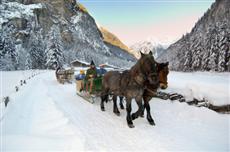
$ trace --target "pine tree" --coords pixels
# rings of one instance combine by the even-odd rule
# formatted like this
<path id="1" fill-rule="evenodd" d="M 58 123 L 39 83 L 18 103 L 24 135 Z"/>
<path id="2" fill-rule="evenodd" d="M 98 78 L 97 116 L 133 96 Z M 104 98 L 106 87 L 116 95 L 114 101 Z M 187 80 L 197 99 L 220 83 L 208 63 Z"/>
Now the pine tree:
<path id="1" fill-rule="evenodd" d="M 32 69 L 32 63 L 31 58 L 29 54 L 30 53 L 27 53 L 25 63 L 25 69 L 28 70 Z"/>
<path id="2" fill-rule="evenodd" d="M 60 31 L 58 27 L 56 26 L 52 26 L 50 31 L 49 33 L 48 42 L 49 40 L 48 45 L 46 51 L 46 66 L 51 69 L 54 69 L 58 67 L 56 66 L 63 66 L 64 62 L 63 47 L 61 39 Z"/>
<path id="3" fill-rule="evenodd" d="M 186 41 L 184 49 L 185 55 L 185 59 L 183 71 L 190 71 L 191 70 L 192 60 L 192 52 L 189 48 L 190 46 L 188 42 L 189 41 Z"/>
<path id="4" fill-rule="evenodd" d="M 228 71 L 228 69 L 227 65 L 230 58 L 229 57 L 229 53 L 230 55 L 229 50 L 230 48 L 229 47 L 230 45 L 228 37 L 230 37 L 227 35 L 229 35 L 226 31 L 222 31 L 221 33 L 220 31 L 220 35 L 219 48 L 220 48 L 219 53 L 218 69 L 221 72 Z"/>
<path id="5" fill-rule="evenodd" d="M 193 44 L 195 45 L 192 45 L 192 55 L 193 53 L 192 63 L 191 67 L 193 71 L 201 70 L 202 55 L 203 57 L 202 50 L 203 50 L 202 47 L 201 42 L 201 38 L 198 38 Z"/>
<path id="6" fill-rule="evenodd" d="M 0 56 L 0 62 L 1 66 L 0 69 L 5 70 L 17 70 L 18 66 L 18 55 L 15 48 L 15 44 L 13 43 L 11 39 L 7 38 L 3 39 L 4 38 L 0 38 L 2 39 L 0 43 L 1 48 L 0 53 L 1 51 Z M 3 67 L 6 66 L 5 68 Z"/>
<path id="7" fill-rule="evenodd" d="M 13 25 L 10 24 L 6 26 L 3 26 L 0 32 L 0 66 L 1 64 L 0 69 L 5 70 L 17 70 L 18 68 L 18 54 L 15 47 L 15 38 L 12 38 L 11 36 L 15 31 L 15 29 Z M 4 66 L 5 64 L 5 68 Z"/>
<path id="8" fill-rule="evenodd" d="M 42 36 L 41 31 L 39 31 L 35 34 L 36 33 L 31 33 L 31 40 L 29 54 L 31 65 L 30 69 L 31 68 L 36 69 L 44 69 L 45 67 L 45 63 L 46 63 L 45 59 L 44 44 Z"/>
<path id="9" fill-rule="evenodd" d="M 215 27 L 212 32 L 211 39 L 211 46 L 210 51 L 210 55 L 209 59 L 210 57 L 209 65 L 210 69 L 214 71 L 218 71 L 218 49 L 219 51 L 218 44 L 218 40 L 219 42 L 218 38 L 218 34 L 216 30 L 217 28 Z"/>

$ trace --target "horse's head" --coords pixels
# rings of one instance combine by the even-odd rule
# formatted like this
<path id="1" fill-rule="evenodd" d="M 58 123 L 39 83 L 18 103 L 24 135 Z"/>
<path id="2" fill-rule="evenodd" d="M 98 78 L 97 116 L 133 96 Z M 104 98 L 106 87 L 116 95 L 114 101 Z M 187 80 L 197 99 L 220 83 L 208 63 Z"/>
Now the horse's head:
<path id="1" fill-rule="evenodd" d="M 155 85 L 158 86 L 159 84 L 159 80 L 157 68 L 157 64 L 152 54 L 152 52 L 148 53 L 150 54 L 143 54 L 141 53 L 140 63 L 140 67 L 142 72 L 145 76 L 145 78 L 151 85 Z"/>
<path id="2" fill-rule="evenodd" d="M 168 67 L 169 63 L 167 62 L 165 63 L 157 63 L 158 75 L 160 84 L 160 88 L 162 89 L 166 89 L 168 86 L 167 77 L 169 73 L 169 69 Z"/>

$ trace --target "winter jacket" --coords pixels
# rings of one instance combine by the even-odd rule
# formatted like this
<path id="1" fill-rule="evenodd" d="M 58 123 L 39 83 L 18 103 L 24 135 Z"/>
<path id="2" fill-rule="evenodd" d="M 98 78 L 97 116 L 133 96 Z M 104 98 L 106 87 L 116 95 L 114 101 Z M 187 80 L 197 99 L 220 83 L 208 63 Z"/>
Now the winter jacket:
<path id="1" fill-rule="evenodd" d="M 97 73 L 96 68 L 91 68 L 87 70 L 85 80 L 87 80 L 92 77 L 89 76 L 91 76 L 91 74 L 94 79 L 97 75 Z"/>
<path id="2" fill-rule="evenodd" d="M 107 72 L 107 70 L 103 68 L 99 68 L 101 69 L 97 69 L 97 75 L 102 76 Z"/>

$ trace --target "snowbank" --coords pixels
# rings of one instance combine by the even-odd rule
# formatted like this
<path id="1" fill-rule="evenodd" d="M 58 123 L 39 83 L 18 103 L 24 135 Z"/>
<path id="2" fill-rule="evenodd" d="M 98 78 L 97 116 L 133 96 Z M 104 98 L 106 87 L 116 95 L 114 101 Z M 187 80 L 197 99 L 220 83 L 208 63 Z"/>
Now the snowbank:
<path id="1" fill-rule="evenodd" d="M 193 98 L 202 99 L 204 98 L 214 105 L 223 105 L 230 104 L 230 73 L 218 73 L 200 72 L 188 73 L 174 72 L 170 72 L 168 81 L 169 85 L 168 90 L 167 88 L 166 92 L 176 92 L 182 94 L 186 97 L 187 100 L 192 100 Z"/>

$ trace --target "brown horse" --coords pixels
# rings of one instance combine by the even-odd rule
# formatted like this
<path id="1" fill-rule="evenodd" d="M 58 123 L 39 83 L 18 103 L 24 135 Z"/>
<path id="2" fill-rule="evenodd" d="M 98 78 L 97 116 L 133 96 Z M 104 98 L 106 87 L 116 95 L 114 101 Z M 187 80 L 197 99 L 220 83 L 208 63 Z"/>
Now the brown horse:
<path id="1" fill-rule="evenodd" d="M 169 67 L 168 69 L 169 62 L 165 62 L 167 63 L 157 63 L 158 73 L 160 84 L 160 88 L 162 89 L 166 89 L 168 86 L 167 77 L 169 73 Z"/>
<path id="2" fill-rule="evenodd" d="M 169 63 L 167 62 L 165 63 L 157 63 L 157 71 L 160 84 L 158 87 L 156 85 L 152 85 L 149 83 L 147 83 L 147 87 L 144 90 L 143 98 L 144 102 L 144 110 L 146 107 L 147 113 L 147 119 L 151 125 L 155 125 L 154 121 L 151 116 L 150 111 L 149 101 L 154 97 L 156 96 L 156 93 L 159 86 L 162 89 L 166 89 L 168 86 L 167 77 L 169 72 L 169 68 L 168 67 Z M 124 109 L 123 102 L 123 98 L 124 97 L 120 96 L 120 108 L 123 109 Z M 113 112 L 116 114 L 119 114 L 120 112 L 118 110 Z M 142 117 L 144 117 L 144 111 L 143 109 L 141 116 Z M 117 96 L 112 97 L 116 100 Z M 114 101 L 114 105 L 117 106 L 116 102 Z M 114 109 L 119 109 L 115 107 Z"/>
<path id="3" fill-rule="evenodd" d="M 146 86 L 147 83 L 157 87 L 159 86 L 159 79 L 157 73 L 157 65 L 152 55 L 152 51 L 148 55 L 142 54 L 141 53 L 141 57 L 135 65 L 129 70 L 127 70 L 122 73 L 121 73 L 117 71 L 111 71 L 105 74 L 102 81 L 101 105 L 101 110 L 103 111 L 105 110 L 104 106 L 104 102 L 108 99 L 108 95 L 112 94 L 114 97 L 113 96 L 114 106 L 114 113 L 118 112 L 118 109 L 116 103 L 116 97 L 119 96 L 123 96 L 126 98 L 126 102 L 127 118 L 126 116 L 128 126 L 131 128 L 135 127 L 134 126 L 132 121 L 142 114 L 143 108 L 142 101 L 144 90 Z M 131 116 L 131 100 L 134 98 L 138 106 L 138 110 L 134 113 Z"/>
<path id="4" fill-rule="evenodd" d="M 144 105 L 144 109 L 146 109 L 147 113 L 147 119 L 151 125 L 155 125 L 155 123 L 152 117 L 151 117 L 149 101 L 155 96 L 156 96 L 157 90 L 156 86 L 153 85 L 149 83 L 148 82 L 147 87 L 144 91 L 143 97 Z M 158 75 L 160 83 L 160 86 L 158 86 L 162 89 L 166 89 L 168 86 L 167 78 L 169 71 L 168 66 L 168 62 L 164 63 L 159 63 L 157 64 L 158 70 Z M 142 117 L 144 117 L 144 111 L 143 109 L 141 116 Z"/>

